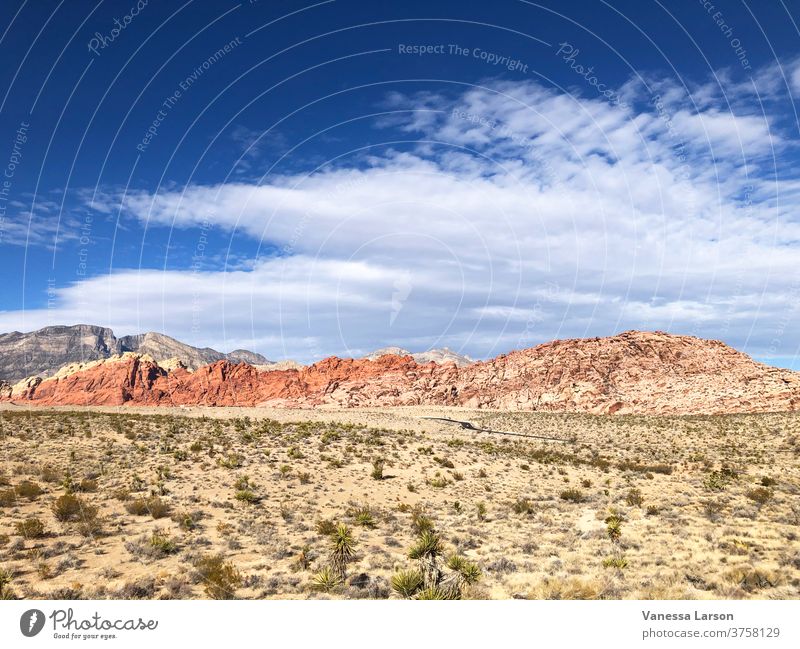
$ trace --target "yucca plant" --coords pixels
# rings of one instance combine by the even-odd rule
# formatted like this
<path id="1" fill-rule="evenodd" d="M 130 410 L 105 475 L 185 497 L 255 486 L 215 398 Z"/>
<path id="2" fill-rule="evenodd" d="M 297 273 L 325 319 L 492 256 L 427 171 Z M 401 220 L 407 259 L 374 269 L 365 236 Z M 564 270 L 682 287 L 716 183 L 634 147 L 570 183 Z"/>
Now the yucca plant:
<path id="1" fill-rule="evenodd" d="M 12 573 L 4 568 L 0 568 L 0 600 L 10 600 L 15 599 L 15 593 L 10 589 L 10 585 L 13 579 Z"/>
<path id="2" fill-rule="evenodd" d="M 452 555 L 448 558 L 447 567 L 459 574 L 464 583 L 475 583 L 481 577 L 481 571 L 477 564 L 470 561 L 459 555 Z"/>
<path id="3" fill-rule="evenodd" d="M 357 544 L 349 528 L 344 523 L 339 523 L 331 536 L 333 546 L 331 551 L 330 560 L 331 567 L 338 576 L 344 577 L 347 563 L 352 560 L 355 554 L 355 548 Z"/>
<path id="4" fill-rule="evenodd" d="M 393 590 L 403 597 L 410 598 L 423 586 L 423 577 L 420 570 L 413 570 L 401 571 L 395 574 L 391 579 L 391 585 Z"/>
<path id="5" fill-rule="evenodd" d="M 450 599 L 438 586 L 429 586 L 417 592 L 415 599 L 420 600 L 443 600 Z"/>
<path id="6" fill-rule="evenodd" d="M 409 558 L 419 561 L 425 587 L 430 588 L 435 586 L 439 583 L 441 576 L 441 571 L 438 565 L 438 559 L 442 552 L 442 543 L 438 534 L 432 530 L 425 530 L 419 536 L 416 543 L 412 546 L 409 552 Z"/>
<path id="7" fill-rule="evenodd" d="M 312 587 L 316 590 L 324 592 L 330 592 L 341 583 L 341 579 L 330 566 L 324 566 L 319 572 L 315 574 L 312 580 Z"/>

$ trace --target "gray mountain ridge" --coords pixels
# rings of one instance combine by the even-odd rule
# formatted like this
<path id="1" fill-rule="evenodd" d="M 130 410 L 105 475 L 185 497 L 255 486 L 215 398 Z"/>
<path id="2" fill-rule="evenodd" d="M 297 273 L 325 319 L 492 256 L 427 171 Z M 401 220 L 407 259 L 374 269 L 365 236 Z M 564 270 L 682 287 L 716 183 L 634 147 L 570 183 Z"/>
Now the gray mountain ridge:
<path id="1" fill-rule="evenodd" d="M 87 362 L 103 359 L 125 352 L 148 354 L 158 361 L 177 358 L 188 368 L 194 370 L 201 366 L 221 360 L 259 365 L 272 363 L 259 353 L 239 349 L 226 354 L 210 348 L 197 348 L 160 333 L 152 332 L 116 338 L 111 329 L 94 325 L 79 324 L 68 326 L 49 326 L 29 333 L 13 332 L 0 334 L 0 379 L 11 383 L 33 376 L 50 376 L 66 364 Z"/>

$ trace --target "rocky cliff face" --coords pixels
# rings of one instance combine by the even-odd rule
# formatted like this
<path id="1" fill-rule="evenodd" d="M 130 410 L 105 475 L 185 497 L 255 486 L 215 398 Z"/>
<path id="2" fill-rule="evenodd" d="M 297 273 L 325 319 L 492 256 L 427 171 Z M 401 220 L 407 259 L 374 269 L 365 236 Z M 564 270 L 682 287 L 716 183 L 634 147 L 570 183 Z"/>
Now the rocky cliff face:
<path id="1" fill-rule="evenodd" d="M 0 335 L 0 378 L 9 382 L 15 382 L 29 376 L 52 374 L 67 363 L 80 363 L 105 358 L 118 352 L 118 343 L 111 329 L 90 325 L 76 325 L 74 326 L 51 326 L 29 333 L 12 332 Z"/>
<path id="2" fill-rule="evenodd" d="M 150 356 L 158 362 L 173 358 L 180 360 L 190 370 L 222 360 L 228 360 L 235 363 L 242 362 L 253 364 L 266 364 L 271 361 L 259 354 L 245 350 L 236 350 L 228 354 L 223 353 L 208 347 L 202 348 L 197 348 L 160 333 L 148 332 L 148 333 L 122 337 L 119 341 L 119 352 L 134 352 Z"/>
<path id="3" fill-rule="evenodd" d="M 0 335 L 0 379 L 12 384 L 29 377 L 49 377 L 66 365 L 84 363 L 104 359 L 126 352 L 145 354 L 160 362 L 175 358 L 188 368 L 193 369 L 221 360 L 259 364 L 271 363 L 261 355 L 245 350 L 239 350 L 226 354 L 210 348 L 196 348 L 159 333 L 151 332 L 117 339 L 111 329 L 90 325 L 48 327 L 29 333 L 14 332 Z"/>
<path id="4" fill-rule="evenodd" d="M 408 405 L 452 405 L 469 407 L 563 412 L 672 414 L 783 411 L 800 409 L 800 374 L 762 365 L 722 343 L 655 332 L 627 332 L 614 337 L 558 341 L 459 368 L 455 363 L 417 363 L 410 356 L 384 355 L 374 360 L 330 358 L 308 367 L 263 371 L 249 365 L 219 361 L 191 373 L 181 367 L 168 371 L 155 362 L 141 357 L 122 359 L 112 365 L 104 363 L 76 373 L 26 386 L 15 386 L 11 399 L 46 404 L 61 404 L 242 405 L 374 407 Z"/>

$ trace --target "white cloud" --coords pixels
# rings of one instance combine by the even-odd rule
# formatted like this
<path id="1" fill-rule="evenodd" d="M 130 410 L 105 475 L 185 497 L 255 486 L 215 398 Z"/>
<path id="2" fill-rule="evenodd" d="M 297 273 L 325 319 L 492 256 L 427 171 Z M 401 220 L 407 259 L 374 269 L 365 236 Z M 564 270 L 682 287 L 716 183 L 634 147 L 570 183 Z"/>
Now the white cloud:
<path id="1" fill-rule="evenodd" d="M 209 219 L 215 226 L 279 246 L 283 256 L 256 260 L 251 269 L 233 272 L 126 271 L 61 289 L 55 310 L 0 314 L 0 329 L 38 326 L 52 322 L 99 320 L 124 332 L 154 329 L 200 344 L 255 347 L 267 356 L 307 360 L 331 353 L 361 353 L 389 343 L 415 349 L 444 344 L 480 357 L 559 336 L 603 335 L 629 328 L 666 329 L 729 340 L 756 353 L 793 353 L 800 340 L 796 327 L 778 325 L 794 318 L 793 304 L 798 296 L 798 182 L 762 173 L 788 145 L 769 114 L 728 109 L 706 89 L 696 111 L 673 84 L 660 83 L 660 107 L 626 87 L 630 108 L 617 108 L 597 99 L 569 96 L 532 83 L 499 83 L 454 97 L 432 94 L 390 97 L 393 107 L 415 109 L 405 121 L 395 117 L 390 125 L 439 144 L 402 151 L 377 148 L 368 155 L 309 175 L 270 177 L 262 184 L 240 182 L 157 192 L 128 191 L 123 213 L 151 227 L 193 228 Z M 98 209 L 112 212 L 119 197 L 105 197 Z M 404 301 L 398 309 L 398 284 Z"/>

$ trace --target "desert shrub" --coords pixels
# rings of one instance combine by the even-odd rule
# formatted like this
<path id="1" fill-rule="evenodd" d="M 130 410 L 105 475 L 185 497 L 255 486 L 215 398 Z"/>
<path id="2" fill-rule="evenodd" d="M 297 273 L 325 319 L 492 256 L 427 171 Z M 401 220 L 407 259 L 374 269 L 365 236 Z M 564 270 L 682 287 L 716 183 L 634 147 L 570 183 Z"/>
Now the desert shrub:
<path id="1" fill-rule="evenodd" d="M 433 459 L 436 463 L 445 468 L 455 469 L 455 466 L 452 461 L 446 458 L 441 458 L 434 455 Z"/>
<path id="2" fill-rule="evenodd" d="M 174 553 L 177 549 L 175 542 L 170 538 L 168 534 L 159 530 L 155 530 L 152 534 L 149 540 L 149 545 L 157 555 L 163 556 Z"/>
<path id="3" fill-rule="evenodd" d="M 301 472 L 297 474 L 298 479 L 301 485 L 302 484 L 309 484 L 311 481 L 311 473 L 306 471 L 307 472 Z"/>
<path id="4" fill-rule="evenodd" d="M 534 506 L 528 498 L 520 498 L 515 501 L 512 505 L 512 510 L 517 514 L 526 515 L 530 515 L 534 513 Z"/>
<path id="5" fill-rule="evenodd" d="M 323 536 L 329 536 L 333 534 L 336 530 L 336 524 L 333 520 L 329 519 L 321 519 L 316 522 L 315 527 L 317 533 Z"/>
<path id="6" fill-rule="evenodd" d="M 185 531 L 190 531 L 196 529 L 199 521 L 202 517 L 202 511 L 197 511 L 191 512 L 184 510 L 173 513 L 171 519 L 176 523 Z"/>
<path id="7" fill-rule="evenodd" d="M 703 484 L 706 489 L 712 491 L 721 491 L 725 489 L 731 481 L 735 480 L 738 477 L 736 472 L 728 467 L 724 466 L 718 471 L 712 471 L 704 480 Z"/>
<path id="8" fill-rule="evenodd" d="M 372 511 L 368 505 L 362 505 L 351 509 L 350 514 L 358 525 L 369 528 L 373 528 L 377 525 Z"/>
<path id="9" fill-rule="evenodd" d="M 94 506 L 84 505 L 79 519 L 76 525 L 77 530 L 81 535 L 89 537 L 95 536 L 101 532 L 102 525 L 98 513 L 98 508 Z"/>
<path id="10" fill-rule="evenodd" d="M 643 496 L 641 490 L 635 488 L 631 488 L 628 492 L 626 496 L 626 501 L 629 506 L 634 506 L 641 507 L 644 501 Z"/>
<path id="11" fill-rule="evenodd" d="M 621 570 L 628 566 L 628 562 L 626 558 L 622 555 L 614 555 L 603 559 L 602 563 L 603 567 L 608 568 L 613 568 Z"/>
<path id="12" fill-rule="evenodd" d="M 784 581 L 783 577 L 777 572 L 769 571 L 749 566 L 737 566 L 729 571 L 725 576 L 727 580 L 739 586 L 744 590 L 748 592 L 752 592 L 768 588 L 772 588 L 782 585 Z"/>
<path id="13" fill-rule="evenodd" d="M 448 479 L 437 472 L 434 477 L 428 480 L 429 485 L 435 488 L 443 488 L 451 483 Z"/>
<path id="14" fill-rule="evenodd" d="M 287 456 L 291 459 L 302 459 L 306 457 L 299 448 L 295 446 L 291 446 L 287 452 Z"/>
<path id="15" fill-rule="evenodd" d="M 40 472 L 40 476 L 43 481 L 50 483 L 59 483 L 63 478 L 63 472 L 60 471 L 50 466 L 44 466 Z"/>
<path id="16" fill-rule="evenodd" d="M 584 498 L 583 492 L 577 489 L 573 488 L 571 489 L 565 490 L 560 493 L 560 499 L 567 501 L 577 503 L 583 502 Z"/>
<path id="17" fill-rule="evenodd" d="M 16 595 L 10 587 L 13 577 L 12 573 L 8 570 L 4 568 L 0 568 L 0 600 L 11 600 L 16 599 Z"/>
<path id="18" fill-rule="evenodd" d="M 478 502 L 476 505 L 476 516 L 479 521 L 486 521 L 487 508 L 484 502 Z"/>
<path id="19" fill-rule="evenodd" d="M 648 505 L 646 509 L 646 515 L 649 516 L 655 516 L 659 514 L 660 512 L 659 508 L 655 505 Z"/>
<path id="20" fill-rule="evenodd" d="M 204 555 L 195 562 L 194 566 L 196 570 L 208 596 L 214 599 L 233 599 L 235 591 L 241 584 L 241 575 L 232 563 L 226 562 L 222 554 L 216 555 Z"/>
<path id="21" fill-rule="evenodd" d="M 329 566 L 324 566 L 320 571 L 315 574 L 312 580 L 312 588 L 322 592 L 330 592 L 342 583 L 342 578 Z"/>
<path id="22" fill-rule="evenodd" d="M 45 527 L 41 520 L 35 517 L 30 517 L 22 521 L 17 523 L 16 526 L 17 533 L 25 538 L 31 539 L 40 538 L 45 535 Z"/>
<path id="23" fill-rule="evenodd" d="M 420 570 L 411 570 L 401 571 L 392 576 L 391 581 L 391 586 L 394 591 L 403 597 L 410 598 L 423 586 L 423 578 Z"/>
<path id="24" fill-rule="evenodd" d="M 415 507 L 412 513 L 411 522 L 412 530 L 418 535 L 424 532 L 434 530 L 434 525 L 433 521 L 420 507 Z"/>
<path id="25" fill-rule="evenodd" d="M 703 502 L 702 506 L 703 512 L 708 519 L 712 521 L 717 521 L 724 510 L 724 504 L 718 500 L 708 500 Z"/>
<path id="26" fill-rule="evenodd" d="M 15 489 L 17 496 L 31 500 L 35 499 L 43 493 L 43 491 L 39 485 L 30 481 L 23 481 L 16 486 Z"/>
<path id="27" fill-rule="evenodd" d="M 64 522 L 78 520 L 82 511 L 86 506 L 80 498 L 72 494 L 65 494 L 57 498 L 53 505 L 53 512 L 57 520 Z"/>
<path id="28" fill-rule="evenodd" d="M 241 467 L 244 459 L 242 455 L 237 453 L 229 453 L 223 458 L 218 458 L 218 464 L 222 467 L 230 469 L 235 469 Z"/>
<path id="29" fill-rule="evenodd" d="M 757 487 L 746 492 L 745 495 L 750 499 L 760 505 L 763 505 L 773 498 L 774 494 L 772 489 L 765 487 Z"/>
<path id="30" fill-rule="evenodd" d="M 79 491 L 84 492 L 93 492 L 97 491 L 98 485 L 96 479 L 85 478 L 79 483 L 78 487 Z"/>
<path id="31" fill-rule="evenodd" d="M 604 588 L 600 582 L 584 580 L 577 578 L 552 578 L 548 577 L 532 590 L 531 596 L 533 599 L 550 600 L 594 600 L 603 598 Z"/>
<path id="32" fill-rule="evenodd" d="M 16 501 L 16 492 L 12 489 L 7 489 L 3 490 L 0 490 L 0 507 L 9 507 L 15 505 Z"/>
<path id="33" fill-rule="evenodd" d="M 137 498 L 126 503 L 126 509 L 130 514 L 141 516 L 150 515 L 155 519 L 163 518 L 169 514 L 169 505 L 163 501 L 159 496 L 153 496 L 145 498 Z"/>
<path id="34" fill-rule="evenodd" d="M 673 467 L 668 464 L 640 464 L 635 462 L 623 461 L 617 465 L 619 469 L 624 471 L 626 470 L 641 473 L 655 473 L 668 475 L 673 472 Z"/>
<path id="35" fill-rule="evenodd" d="M 236 500 L 250 504 L 256 503 L 261 499 L 254 492 L 248 489 L 241 489 L 235 493 Z"/>
<path id="36" fill-rule="evenodd" d="M 776 485 L 777 485 L 777 480 L 774 479 L 768 476 L 764 476 L 760 481 L 761 486 L 766 487 L 772 487 Z"/>
<path id="37" fill-rule="evenodd" d="M 372 461 L 372 466 L 371 477 L 376 480 L 384 480 L 384 472 L 385 462 L 382 458 L 378 458 Z"/>

